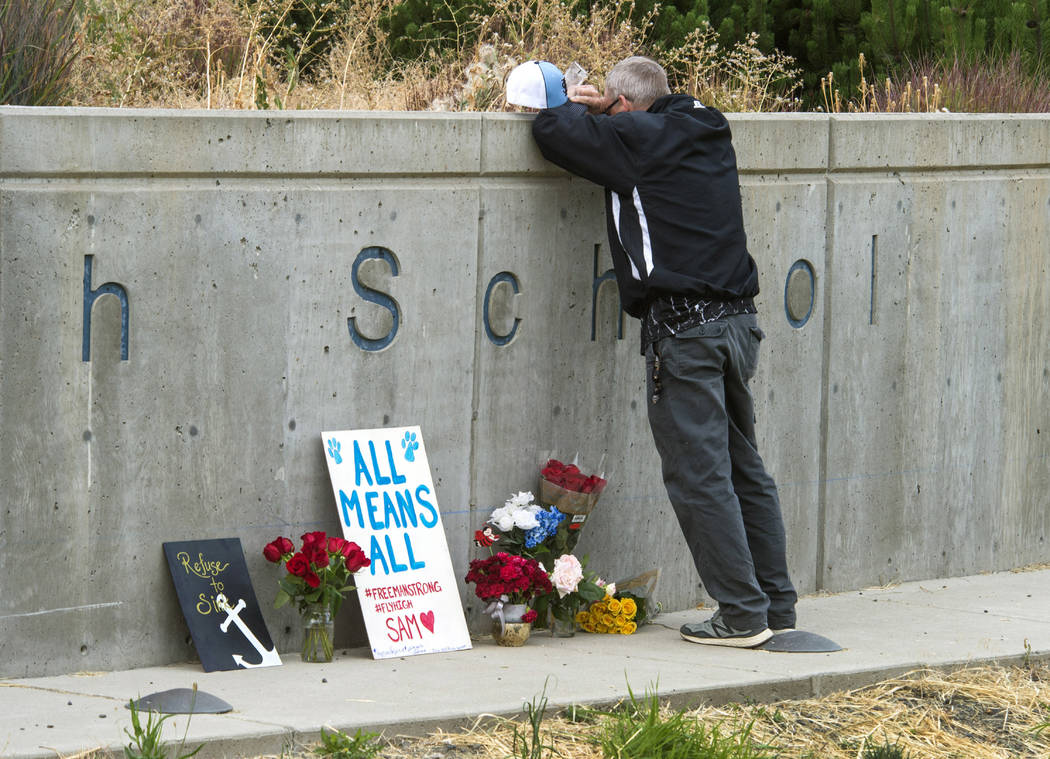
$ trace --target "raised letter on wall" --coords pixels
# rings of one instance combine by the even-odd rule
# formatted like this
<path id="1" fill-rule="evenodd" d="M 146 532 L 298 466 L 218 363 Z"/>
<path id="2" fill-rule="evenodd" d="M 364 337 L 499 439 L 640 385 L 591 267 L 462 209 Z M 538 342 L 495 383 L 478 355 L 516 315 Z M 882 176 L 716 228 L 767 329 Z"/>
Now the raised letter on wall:
<path id="1" fill-rule="evenodd" d="M 130 312 L 129 301 L 126 289 L 118 283 L 110 282 L 101 285 L 96 289 L 91 289 L 93 259 L 94 255 L 85 255 L 84 262 L 83 291 L 84 295 L 83 318 L 82 360 L 88 363 L 91 359 L 91 329 L 92 309 L 95 302 L 99 297 L 108 294 L 116 296 L 120 302 L 121 310 L 121 336 L 120 345 L 122 361 L 127 361 L 129 357 L 129 334 Z"/>
<path id="2" fill-rule="evenodd" d="M 377 259 L 387 262 L 393 277 L 399 276 L 399 267 L 395 256 L 389 249 L 382 247 L 366 247 L 360 251 L 353 264 L 351 278 L 354 289 L 364 300 L 381 306 L 390 312 L 392 319 L 392 325 L 387 335 L 376 339 L 370 339 L 361 334 L 356 325 L 356 317 L 348 317 L 347 322 L 351 338 L 356 345 L 363 350 L 373 352 L 382 350 L 392 343 L 399 329 L 400 311 L 398 303 L 387 294 L 369 287 L 360 282 L 359 269 L 365 261 Z"/>

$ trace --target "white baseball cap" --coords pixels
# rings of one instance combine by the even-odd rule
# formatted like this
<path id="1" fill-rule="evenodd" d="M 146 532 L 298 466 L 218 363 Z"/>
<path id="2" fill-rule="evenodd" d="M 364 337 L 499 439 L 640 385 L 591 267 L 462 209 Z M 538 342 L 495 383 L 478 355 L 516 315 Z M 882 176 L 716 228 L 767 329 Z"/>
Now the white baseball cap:
<path id="1" fill-rule="evenodd" d="M 529 61 L 514 68 L 508 76 L 506 84 L 508 102 L 515 105 L 542 109 L 560 106 L 568 101 L 564 77 L 560 69 L 546 61 Z"/>

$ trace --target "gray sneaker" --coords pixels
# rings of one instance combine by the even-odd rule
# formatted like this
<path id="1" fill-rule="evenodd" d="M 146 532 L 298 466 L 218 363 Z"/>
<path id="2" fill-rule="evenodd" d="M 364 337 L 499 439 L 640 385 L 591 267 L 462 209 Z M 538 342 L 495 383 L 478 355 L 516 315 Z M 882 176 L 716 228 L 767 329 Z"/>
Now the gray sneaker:
<path id="1" fill-rule="evenodd" d="M 722 618 L 720 612 L 716 612 L 711 618 L 703 622 L 683 625 L 680 629 L 681 636 L 684 640 L 705 645 L 717 645 L 741 648 L 750 648 L 758 646 L 770 639 L 773 634 L 768 627 L 749 630 L 740 630 L 732 627 Z"/>

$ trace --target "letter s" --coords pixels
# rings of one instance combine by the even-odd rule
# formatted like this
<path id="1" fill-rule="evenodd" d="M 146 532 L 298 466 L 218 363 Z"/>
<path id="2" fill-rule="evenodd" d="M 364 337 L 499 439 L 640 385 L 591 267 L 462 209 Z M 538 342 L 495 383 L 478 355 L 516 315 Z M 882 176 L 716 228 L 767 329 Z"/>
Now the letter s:
<path id="1" fill-rule="evenodd" d="M 370 339 L 361 334 L 356 325 L 356 317 L 350 316 L 347 320 L 349 333 L 354 343 L 363 350 L 373 352 L 382 350 L 392 343 L 399 329 L 400 309 L 397 301 L 387 294 L 362 284 L 359 279 L 359 268 L 365 261 L 377 259 L 385 261 L 389 266 L 394 277 L 399 276 L 399 267 L 395 256 L 388 248 L 372 246 L 362 249 L 357 256 L 352 267 L 351 280 L 355 291 L 364 300 L 381 306 L 390 312 L 392 319 L 391 329 L 386 336 L 376 339 Z"/>
<path id="2" fill-rule="evenodd" d="M 439 517 L 437 511 L 434 506 L 423 497 L 424 493 L 429 494 L 430 490 L 427 486 L 421 484 L 416 488 L 415 495 L 417 501 L 430 515 L 429 519 L 424 515 L 420 515 L 420 522 L 427 528 L 433 528 L 438 522 Z"/>

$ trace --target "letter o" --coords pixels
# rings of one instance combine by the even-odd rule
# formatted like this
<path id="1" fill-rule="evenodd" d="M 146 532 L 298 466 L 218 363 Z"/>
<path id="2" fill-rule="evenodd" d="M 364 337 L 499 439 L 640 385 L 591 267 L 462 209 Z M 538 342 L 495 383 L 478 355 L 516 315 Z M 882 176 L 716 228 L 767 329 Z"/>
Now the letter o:
<path id="1" fill-rule="evenodd" d="M 786 318 L 790 325 L 797 329 L 805 325 L 811 317 L 815 302 L 815 289 L 816 281 L 814 269 L 808 261 L 799 259 L 790 268 L 786 278 L 784 296 L 784 305 Z"/>

